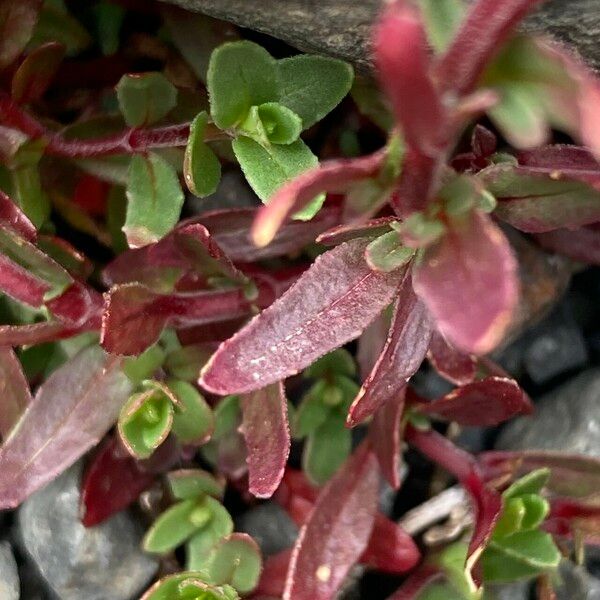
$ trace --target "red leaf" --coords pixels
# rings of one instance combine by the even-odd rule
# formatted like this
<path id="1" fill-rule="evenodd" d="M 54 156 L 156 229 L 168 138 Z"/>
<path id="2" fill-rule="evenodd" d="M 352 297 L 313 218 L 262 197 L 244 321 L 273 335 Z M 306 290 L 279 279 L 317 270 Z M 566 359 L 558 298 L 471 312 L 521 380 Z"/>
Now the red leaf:
<path id="1" fill-rule="evenodd" d="M 347 422 L 349 426 L 354 426 L 373 414 L 379 407 L 401 394 L 408 380 L 418 369 L 426 354 L 431 333 L 430 319 L 424 305 L 413 292 L 410 271 L 405 271 L 395 304 L 391 325 L 385 345 L 369 376 L 363 384 L 349 411 Z"/>
<path id="2" fill-rule="evenodd" d="M 394 574 L 399 574 L 410 570 L 420 561 L 420 553 L 411 536 L 399 525 L 387 519 L 383 514 L 377 513 L 374 526 L 367 548 L 361 557 L 360 562 L 383 572 Z"/>
<path id="3" fill-rule="evenodd" d="M 213 211 L 194 218 L 206 226 L 215 240 L 233 261 L 252 262 L 297 252 L 315 240 L 319 234 L 339 223 L 342 208 L 338 205 L 326 205 L 309 221 L 289 221 L 281 226 L 272 240 L 267 246 L 260 248 L 253 244 L 250 237 L 250 230 L 255 217 L 258 211 L 252 208 L 244 209 L 232 209 Z"/>
<path id="4" fill-rule="evenodd" d="M 1 291 L 16 300 L 32 307 L 38 308 L 43 305 L 45 294 L 50 291 L 51 286 L 35 276 L 29 271 L 11 260 L 3 254 L 0 254 L 0 287 Z"/>
<path id="5" fill-rule="evenodd" d="M 284 591 L 286 575 L 292 552 L 292 549 L 286 549 L 274 555 L 266 557 L 260 579 L 257 587 L 251 598 L 266 596 L 280 598 Z"/>
<path id="6" fill-rule="evenodd" d="M 117 419 L 121 407 L 131 392 L 130 382 L 121 369 L 121 360 L 108 356 L 97 346 L 91 346 L 81 352 L 54 372 L 38 390 L 34 399 L 0 449 L 0 470 L 3 475 L 0 481 L 0 508 L 14 508 L 32 493 L 53 479 L 73 463 L 100 440 Z"/>
<path id="7" fill-rule="evenodd" d="M 346 190 L 353 183 L 375 176 L 383 165 L 386 156 L 385 152 L 381 151 L 371 155 L 354 159 L 342 159 L 327 161 L 316 168 L 300 175 L 280 188 L 269 201 L 269 203 L 258 210 L 252 229 L 251 235 L 255 244 L 260 247 L 266 246 L 274 239 L 277 232 L 284 222 L 314 199 L 320 192 L 337 192 Z"/>
<path id="8" fill-rule="evenodd" d="M 382 217 L 373 219 L 364 223 L 354 224 L 345 224 L 339 225 L 322 233 L 316 240 L 319 243 L 328 246 L 334 246 L 358 237 L 376 237 L 382 234 L 390 231 L 389 224 L 399 221 L 394 217 Z"/>
<path id="9" fill-rule="evenodd" d="M 592 185 L 600 185 L 600 164 L 588 149 L 580 146 L 561 144 L 543 146 L 534 150 L 522 151 L 517 154 L 518 161 L 521 166 L 528 167 L 541 173 L 549 174 L 558 172 L 571 176 L 576 179 L 582 177 L 581 181 L 585 181 Z"/>
<path id="10" fill-rule="evenodd" d="M 441 90 L 445 92 L 451 90 L 462 96 L 472 91 L 479 78 L 487 65 L 508 38 L 515 27 L 541 0 L 479 0 L 472 4 L 469 12 L 451 45 L 435 66 L 435 77 Z"/>
<path id="11" fill-rule="evenodd" d="M 37 237 L 37 231 L 34 225 L 16 204 L 4 192 L 0 190 L 0 224 L 10 229 L 29 242 L 35 242 Z"/>
<path id="12" fill-rule="evenodd" d="M 103 445 L 95 456 L 85 472 L 82 482 L 81 501 L 84 512 L 82 522 L 87 528 L 99 524 L 116 513 L 124 509 L 136 500 L 142 491 L 148 488 L 156 478 L 155 474 L 143 470 L 140 465 L 140 461 L 135 460 L 122 446 L 117 436 L 111 436 Z"/>
<path id="13" fill-rule="evenodd" d="M 460 222 L 455 222 L 439 242 L 426 249 L 422 260 L 414 270 L 413 279 L 415 290 L 421 297 L 436 320 L 437 328 L 454 346 L 468 353 L 484 354 L 492 350 L 501 340 L 508 327 L 518 299 L 518 287 L 517 264 L 508 241 L 487 215 L 474 210 Z"/>
<path id="14" fill-rule="evenodd" d="M 533 407 L 528 397 L 514 380 L 500 377 L 487 377 L 454 390 L 442 398 L 419 407 L 420 412 L 449 421 L 454 421 L 463 426 L 474 426 L 487 427 L 497 425 L 519 414 L 533 412 Z"/>
<path id="15" fill-rule="evenodd" d="M 323 489 L 307 523 L 303 526 L 294 548 L 287 579 L 283 600 L 332 600 L 350 569 L 356 563 L 367 546 L 375 520 L 379 480 L 376 458 L 364 444 L 349 459 Z"/>
<path id="16" fill-rule="evenodd" d="M 475 521 L 474 531 L 469 546 L 467 557 L 467 565 L 471 569 L 490 539 L 496 522 L 499 518 L 502 506 L 500 494 L 485 486 L 482 474 L 474 458 L 469 454 L 456 446 L 443 436 L 432 430 L 423 431 L 408 425 L 405 432 L 406 441 L 445 469 L 454 474 L 469 493 L 473 506 Z"/>
<path id="17" fill-rule="evenodd" d="M 219 394 L 241 393 L 254 390 L 297 373 L 319 357 L 355 338 L 385 307 L 391 300 L 402 276 L 402 272 L 376 273 L 368 268 L 363 255 L 369 240 L 359 239 L 341 245 L 318 257 L 314 263 L 283 296 L 266 309 L 231 339 L 223 343 L 202 371 L 200 383 L 209 391 Z"/>
<path id="18" fill-rule="evenodd" d="M 66 325 L 73 328 L 78 328 L 83 326 L 91 320 L 100 315 L 102 308 L 102 297 L 97 291 L 85 284 L 75 281 L 63 294 L 47 302 L 46 305 L 50 312 Z"/>
<path id="19" fill-rule="evenodd" d="M 133 283 L 114 286 L 105 296 L 105 305 L 102 322 L 101 344 L 109 353 L 125 355 L 135 355 L 139 354 L 158 339 L 164 327 L 169 323 L 189 326 L 224 321 L 249 313 L 250 305 L 242 290 L 236 289 L 221 291 L 206 291 L 187 293 L 159 294 L 142 285 Z"/>
<path id="20" fill-rule="evenodd" d="M 431 339 L 428 354 L 428 358 L 431 364 L 441 376 L 458 385 L 464 385 L 472 382 L 475 378 L 477 367 L 477 361 L 475 357 L 461 352 L 452 347 L 444 338 L 440 333 L 434 332 Z"/>
<path id="21" fill-rule="evenodd" d="M 382 474 L 394 489 L 399 489 L 401 484 L 400 475 L 400 467 L 402 455 L 401 424 L 405 403 L 405 387 L 400 392 L 389 400 L 375 412 L 369 431 L 371 444 L 374 452 L 377 457 Z"/>
<path id="22" fill-rule="evenodd" d="M 359 338 L 357 344 L 358 346 L 356 358 L 359 368 L 359 373 L 361 380 L 365 380 L 369 375 L 376 363 L 383 349 L 390 327 L 390 319 L 386 312 L 377 317 L 363 332 Z"/>
<path id="23" fill-rule="evenodd" d="M 290 434 L 287 413 L 287 404 L 282 381 L 245 396 L 241 397 L 242 423 L 241 430 L 246 442 L 248 452 L 249 492 L 260 498 L 267 498 L 271 497 L 279 485 L 283 476 L 290 450 Z"/>
<path id="24" fill-rule="evenodd" d="M 199 223 L 187 223 L 178 227 L 158 242 L 139 248 L 126 251 L 110 263 L 103 272 L 103 278 L 108 285 L 119 283 L 135 282 L 144 283 L 150 286 L 161 284 L 174 278 L 176 282 L 185 276 L 193 273 L 205 278 L 216 275 L 223 276 L 235 281 L 244 279 L 242 275 L 212 237 L 206 227 Z"/>
<path id="25" fill-rule="evenodd" d="M 575 230 L 569 229 L 559 229 L 549 232 L 535 235 L 534 237 L 542 247 L 550 251 L 561 254 L 574 260 L 596 265 L 600 265 L 600 229 L 587 227 L 583 227 Z"/>
<path id="26" fill-rule="evenodd" d="M 426 36 L 419 13 L 405 1 L 397 0 L 388 7 L 376 27 L 374 37 L 375 59 L 381 85 L 390 99 L 397 120 L 409 145 L 427 156 L 435 156 L 444 145 L 447 132 L 447 123 L 446 112 L 429 76 L 430 61 Z"/>
<path id="27" fill-rule="evenodd" d="M 58 321 L 49 321 L 24 325 L 6 325 L 0 326 L 0 346 L 20 346 L 33 345 L 65 339 L 86 331 L 98 330 L 100 326 L 100 320 L 94 316 L 90 321 L 77 328 L 68 327 L 64 324 Z"/>
<path id="28" fill-rule="evenodd" d="M 2 438 L 6 438 L 25 410 L 32 400 L 30 389 L 19 360 L 12 349 L 8 347 L 0 347 L 0 434 Z"/>

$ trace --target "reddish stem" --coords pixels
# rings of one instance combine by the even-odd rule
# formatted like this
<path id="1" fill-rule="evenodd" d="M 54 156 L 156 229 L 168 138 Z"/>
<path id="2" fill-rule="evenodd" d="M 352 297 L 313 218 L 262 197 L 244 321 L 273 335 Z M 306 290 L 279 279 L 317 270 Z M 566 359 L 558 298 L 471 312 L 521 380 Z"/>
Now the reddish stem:
<path id="1" fill-rule="evenodd" d="M 69 140 L 58 134 L 52 132 L 25 111 L 6 94 L 1 94 L 0 99 L 0 122 L 7 126 L 15 128 L 33 139 L 42 138 L 48 141 L 45 150 L 47 154 L 69 158 L 86 158 L 118 154 L 128 154 L 144 152 L 153 148 L 185 146 L 188 140 L 190 128 L 190 124 L 186 123 L 146 129 L 134 128 L 128 128 L 119 133 L 99 138 L 80 140 L 73 139 Z M 227 136 L 215 127 L 208 125 L 205 141 L 220 139 Z"/>

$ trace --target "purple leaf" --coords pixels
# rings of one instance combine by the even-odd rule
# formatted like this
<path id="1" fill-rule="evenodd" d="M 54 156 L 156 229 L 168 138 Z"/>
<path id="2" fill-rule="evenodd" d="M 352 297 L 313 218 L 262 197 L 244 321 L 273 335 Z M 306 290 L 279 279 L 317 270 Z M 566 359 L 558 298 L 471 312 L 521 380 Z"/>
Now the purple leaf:
<path id="1" fill-rule="evenodd" d="M 242 424 L 241 430 L 246 442 L 248 454 L 249 490 L 254 496 L 261 498 L 270 498 L 278 487 L 283 476 L 290 450 L 290 434 L 287 413 L 287 404 L 282 381 L 241 397 Z"/>
<path id="2" fill-rule="evenodd" d="M 499 218 L 528 233 L 541 233 L 564 227 L 573 228 L 600 221 L 600 173 L 594 170 L 568 170 L 498 165 L 484 170 L 479 175 L 488 189 L 499 200 L 495 213 Z"/>
<path id="3" fill-rule="evenodd" d="M 448 439 L 431 429 L 424 431 L 408 425 L 405 432 L 405 440 L 442 467 L 452 473 L 466 489 L 471 497 L 475 518 L 475 526 L 469 546 L 467 557 L 467 565 L 469 569 L 473 567 L 490 538 L 501 511 L 502 503 L 500 495 L 495 491 L 487 487 L 484 483 L 483 476 L 474 458 L 468 453 L 452 444 Z"/>
<path id="4" fill-rule="evenodd" d="M 188 223 L 180 226 L 156 243 L 124 252 L 105 268 L 103 278 L 108 285 L 119 283 L 135 282 L 144 283 L 150 286 L 163 284 L 171 279 L 178 281 L 187 274 L 195 273 L 203 277 L 220 276 L 236 281 L 243 280 L 243 276 L 209 233 L 208 229 L 200 223 Z"/>
<path id="5" fill-rule="evenodd" d="M 417 149 L 426 156 L 435 156 L 444 145 L 447 132 L 447 118 L 446 111 L 429 76 L 430 61 L 426 35 L 419 13 L 405 0 L 397 0 L 388 6 L 376 27 L 374 37 L 375 59 L 381 85 L 390 99 L 395 116 L 410 147 Z"/>
<path id="6" fill-rule="evenodd" d="M 81 492 L 81 500 L 83 511 L 82 523 L 87 527 L 97 525 L 137 500 L 141 492 L 148 488 L 156 478 L 155 474 L 145 471 L 140 467 L 141 462 L 133 458 L 122 446 L 117 436 L 111 436 L 98 451 L 87 468 L 82 481 Z"/>
<path id="7" fill-rule="evenodd" d="M 420 553 L 412 537 L 398 524 L 390 520 L 381 513 L 377 513 L 372 533 L 367 548 L 360 558 L 360 562 L 385 573 L 398 574 L 404 573 L 414 568 L 421 558 Z"/>
<path id="8" fill-rule="evenodd" d="M 426 354 L 431 334 L 431 322 L 425 306 L 413 292 L 410 271 L 405 271 L 395 304 L 391 325 L 385 345 L 376 363 L 351 406 L 347 419 L 347 425 L 353 427 L 371 415 L 379 408 L 402 393 L 407 382 L 420 366 Z"/>
<path id="9" fill-rule="evenodd" d="M 29 242 L 35 242 L 37 237 L 37 231 L 35 227 L 28 218 L 16 204 L 4 192 L 0 190 L 0 224 L 10 229 Z"/>
<path id="10" fill-rule="evenodd" d="M 223 343 L 201 373 L 200 384 L 209 391 L 221 395 L 253 391 L 297 373 L 321 356 L 355 338 L 391 302 L 403 272 L 379 273 L 371 271 L 364 260 L 364 252 L 369 240 L 358 239 L 339 246 L 321 255 L 285 294 L 255 318 L 231 339 Z"/>
<path id="11" fill-rule="evenodd" d="M 332 600 L 350 569 L 359 559 L 366 547 L 375 521 L 379 476 L 376 458 L 364 444 L 346 462 L 321 492 L 308 521 L 302 528 L 292 554 L 283 600 Z"/>
<path id="12" fill-rule="evenodd" d="M 398 590 L 387 599 L 390 600 L 416 600 L 428 585 L 443 577 L 443 572 L 434 566 L 426 563 L 424 563 L 406 579 Z"/>
<path id="13" fill-rule="evenodd" d="M 189 326 L 224 321 L 247 314 L 250 310 L 250 304 L 241 289 L 234 289 L 223 291 L 207 291 L 160 294 L 143 285 L 133 283 L 114 286 L 105 296 L 105 307 L 102 321 L 101 344 L 109 353 L 125 355 L 137 355 L 157 341 L 164 327 L 168 324 L 179 326 Z"/>
<path id="14" fill-rule="evenodd" d="M 384 162 L 386 156 L 385 152 L 381 151 L 374 154 L 355 159 L 341 159 L 328 161 L 314 169 L 303 173 L 283 186 L 270 198 L 269 203 L 258 210 L 252 229 L 252 238 L 255 244 L 260 247 L 268 245 L 275 237 L 278 230 L 292 215 L 301 210 L 308 204 L 321 192 L 336 192 L 345 191 L 351 184 L 377 175 Z"/>
<path id="15" fill-rule="evenodd" d="M 395 217 L 382 217 L 373 219 L 364 223 L 354 224 L 345 224 L 339 225 L 322 233 L 316 240 L 319 243 L 328 246 L 334 246 L 344 242 L 349 241 L 358 237 L 369 237 L 374 238 L 390 231 L 390 223 L 399 222 Z"/>
<path id="16" fill-rule="evenodd" d="M 421 297 L 435 319 L 439 331 L 456 347 L 468 353 L 485 354 L 499 343 L 508 327 L 518 299 L 518 287 L 517 264 L 508 241 L 488 216 L 474 210 L 459 220 L 455 221 L 439 242 L 425 250 L 422 260 L 414 270 L 413 279 L 415 290 Z"/>
<path id="17" fill-rule="evenodd" d="M 539 234 L 534 236 L 538 243 L 544 248 L 548 250 L 568 257 L 574 260 L 596 265 L 600 265 L 600 230 L 596 227 L 583 227 L 575 230 L 567 229 L 558 229 L 550 232 Z"/>
<path id="18" fill-rule="evenodd" d="M 215 240 L 232 260 L 242 262 L 252 262 L 297 252 L 307 245 L 315 241 L 318 235 L 339 223 L 341 214 L 341 207 L 337 205 L 325 205 L 316 216 L 309 221 L 289 221 L 281 226 L 272 240 L 267 246 L 260 248 L 253 244 L 250 235 L 251 226 L 257 213 L 257 209 L 232 209 L 209 212 L 193 219 L 206 226 Z"/>
<path id="19" fill-rule="evenodd" d="M 358 340 L 358 346 L 356 358 L 359 368 L 360 379 L 365 380 L 369 375 L 376 363 L 384 347 L 390 327 L 390 316 L 386 311 L 377 317 L 363 332 Z"/>
<path id="20" fill-rule="evenodd" d="M 100 319 L 95 316 L 86 323 L 79 327 L 69 327 L 58 321 L 49 321 L 31 324 L 21 325 L 4 325 L 0 326 L 0 346 L 26 346 L 33 345 L 65 339 L 87 331 L 98 330 L 100 327 Z"/>
<path id="21" fill-rule="evenodd" d="M 443 377 L 455 384 L 460 386 L 470 383 L 475 379 L 477 368 L 477 359 L 471 355 L 460 352 L 451 346 L 440 333 L 434 332 L 431 339 L 428 354 L 428 359 L 437 372 Z"/>
<path id="22" fill-rule="evenodd" d="M 592 153 L 586 148 L 580 146 L 561 144 L 543 146 L 534 150 L 522 151 L 517 154 L 519 165 L 537 170 L 541 173 L 549 174 L 559 172 L 571 176 L 575 179 L 581 177 L 580 181 L 585 181 L 591 185 L 600 185 L 600 165 Z"/>
<path id="23" fill-rule="evenodd" d="M 420 412 L 449 421 L 455 421 L 460 425 L 485 427 L 497 425 L 521 413 L 531 413 L 533 408 L 528 397 L 514 380 L 500 377 L 487 377 L 487 378 L 459 387 L 445 396 L 430 403 L 424 404 L 419 407 Z"/>
<path id="24" fill-rule="evenodd" d="M 469 12 L 451 45 L 435 66 L 434 72 L 440 88 L 443 92 L 451 90 L 461 96 L 471 92 L 488 63 L 500 49 L 518 23 L 541 0 L 479 0 L 472 4 Z"/>
<path id="25" fill-rule="evenodd" d="M 20 362 L 11 347 L 0 347 L 0 434 L 2 438 L 6 438 L 25 410 L 32 400 L 29 385 L 25 376 Z"/>
<path id="26" fill-rule="evenodd" d="M 404 386 L 401 391 L 389 400 L 374 413 L 372 422 L 369 431 L 370 439 L 373 450 L 378 460 L 382 474 L 394 489 L 399 489 L 401 484 L 400 475 L 400 468 L 402 457 L 402 450 L 401 421 L 404 411 L 406 390 Z"/>
<path id="27" fill-rule="evenodd" d="M 38 390 L 36 396 L 0 449 L 0 470 L 3 474 L 0 484 L 0 508 L 14 508 L 32 493 L 53 479 L 73 463 L 100 440 L 116 420 L 121 407 L 131 392 L 131 384 L 121 369 L 121 359 L 107 356 L 98 346 L 91 346 L 81 352 L 54 372 Z"/>

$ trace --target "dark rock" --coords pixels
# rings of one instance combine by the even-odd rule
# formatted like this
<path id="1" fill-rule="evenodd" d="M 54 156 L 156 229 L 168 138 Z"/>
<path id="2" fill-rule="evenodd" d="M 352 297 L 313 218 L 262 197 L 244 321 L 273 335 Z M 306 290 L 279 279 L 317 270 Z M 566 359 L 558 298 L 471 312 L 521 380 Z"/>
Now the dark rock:
<path id="1" fill-rule="evenodd" d="M 499 585 L 492 585 L 486 586 L 486 600 L 529 600 L 531 584 L 530 582 L 515 582 L 515 583 Z"/>
<path id="2" fill-rule="evenodd" d="M 381 0 L 282 0 L 169 0 L 174 4 L 246 27 L 279 38 L 303 51 L 326 54 L 349 61 L 363 72 L 371 70 L 370 51 L 371 27 L 382 5 Z M 539 10 L 526 21 L 525 30 L 549 33 L 558 39 L 572 44 L 593 67 L 600 68 L 600 47 L 597 42 L 600 32 L 600 6 L 596 0 L 551 0 L 544 3 Z"/>
<path id="3" fill-rule="evenodd" d="M 0 542 L 0 598 L 3 600 L 19 600 L 20 596 L 20 586 L 16 561 L 9 542 L 5 541 Z"/>
<path id="4" fill-rule="evenodd" d="M 298 534 L 298 528 L 283 508 L 277 503 L 270 501 L 254 507 L 236 519 L 236 530 L 247 533 L 253 537 L 259 545 L 264 555 L 271 555 L 293 546 Z"/>
<path id="5" fill-rule="evenodd" d="M 17 517 L 18 537 L 24 552 L 46 581 L 49 587 L 60 600 L 128 600 L 137 598 L 157 570 L 157 561 L 144 553 L 139 548 L 144 529 L 128 512 L 122 512 L 96 527 L 86 528 L 81 524 L 79 516 L 80 503 L 79 486 L 81 467 L 78 463 L 43 489 L 29 498 L 19 509 Z"/>
<path id="6" fill-rule="evenodd" d="M 585 371 L 562 386 L 542 397 L 537 404 L 534 415 L 519 418 L 509 423 L 501 433 L 496 444 L 497 448 L 508 450 L 531 449 L 543 449 L 585 454 L 593 456 L 600 456 L 600 377 L 600 367 Z"/>
<path id="7" fill-rule="evenodd" d="M 559 570 L 560 583 L 555 589 L 557 600 L 600 600 L 600 580 L 594 577 L 582 566 L 578 566 L 566 560 L 561 563 Z"/>
<path id="8" fill-rule="evenodd" d="M 191 196 L 188 201 L 189 208 L 193 214 L 199 214 L 214 210 L 254 207 L 261 204 L 259 199 L 247 183 L 239 168 L 229 168 L 224 171 L 217 190 L 214 194 L 204 198 L 199 198 Z"/>

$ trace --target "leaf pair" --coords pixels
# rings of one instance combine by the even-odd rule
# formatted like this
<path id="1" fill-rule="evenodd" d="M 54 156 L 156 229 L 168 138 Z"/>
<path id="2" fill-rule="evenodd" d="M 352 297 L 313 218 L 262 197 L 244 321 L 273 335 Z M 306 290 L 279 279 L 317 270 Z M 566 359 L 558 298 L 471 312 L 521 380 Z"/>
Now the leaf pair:
<path id="1" fill-rule="evenodd" d="M 311 126 L 333 109 L 349 91 L 353 76 L 351 66 L 336 60 L 314 56 L 299 56 L 277 61 L 259 46 L 247 41 L 225 43 L 211 54 L 207 80 L 212 119 L 217 127 L 234 133 L 233 149 L 248 181 L 264 203 L 288 180 L 317 164 L 317 159 L 299 137 L 302 130 Z M 219 170 L 213 154 L 195 131 L 188 146 L 187 173 L 192 183 L 192 190 L 205 195 L 215 190 L 219 177 Z M 309 220 L 320 209 L 324 198 L 321 194 L 299 217 Z M 201 122 L 194 127 L 204 128 Z"/>
<path id="2" fill-rule="evenodd" d="M 131 396 L 122 409 L 118 421 L 118 429 L 120 437 L 130 454 L 136 458 L 142 459 L 150 457 L 172 431 L 182 443 L 200 445 L 206 442 L 214 428 L 214 418 L 209 406 L 193 386 L 186 382 L 177 380 L 168 381 L 164 384 L 158 381 L 143 381 L 142 390 Z"/>
<path id="3" fill-rule="evenodd" d="M 223 493 L 223 486 L 206 472 L 195 470 L 186 470 L 173 472 L 169 477 L 172 493 L 179 501 L 160 516 L 155 522 L 144 538 L 144 547 L 148 552 L 165 553 L 186 542 L 187 568 L 200 574 L 203 581 L 216 585 L 230 585 L 242 593 L 247 593 L 256 586 L 262 566 L 260 552 L 255 542 L 246 534 L 233 534 L 233 522 L 228 512 L 214 496 L 220 497 Z"/>
<path id="4" fill-rule="evenodd" d="M 346 413 L 359 388 L 352 379 L 356 370 L 352 357 L 346 350 L 339 349 L 321 358 L 305 371 L 305 377 L 319 377 L 302 399 L 295 416 L 294 428 L 294 436 L 298 438 L 306 438 L 302 459 L 303 469 L 309 480 L 317 485 L 322 485 L 327 482 L 350 455 L 352 438 L 350 430 L 345 427 Z"/>

